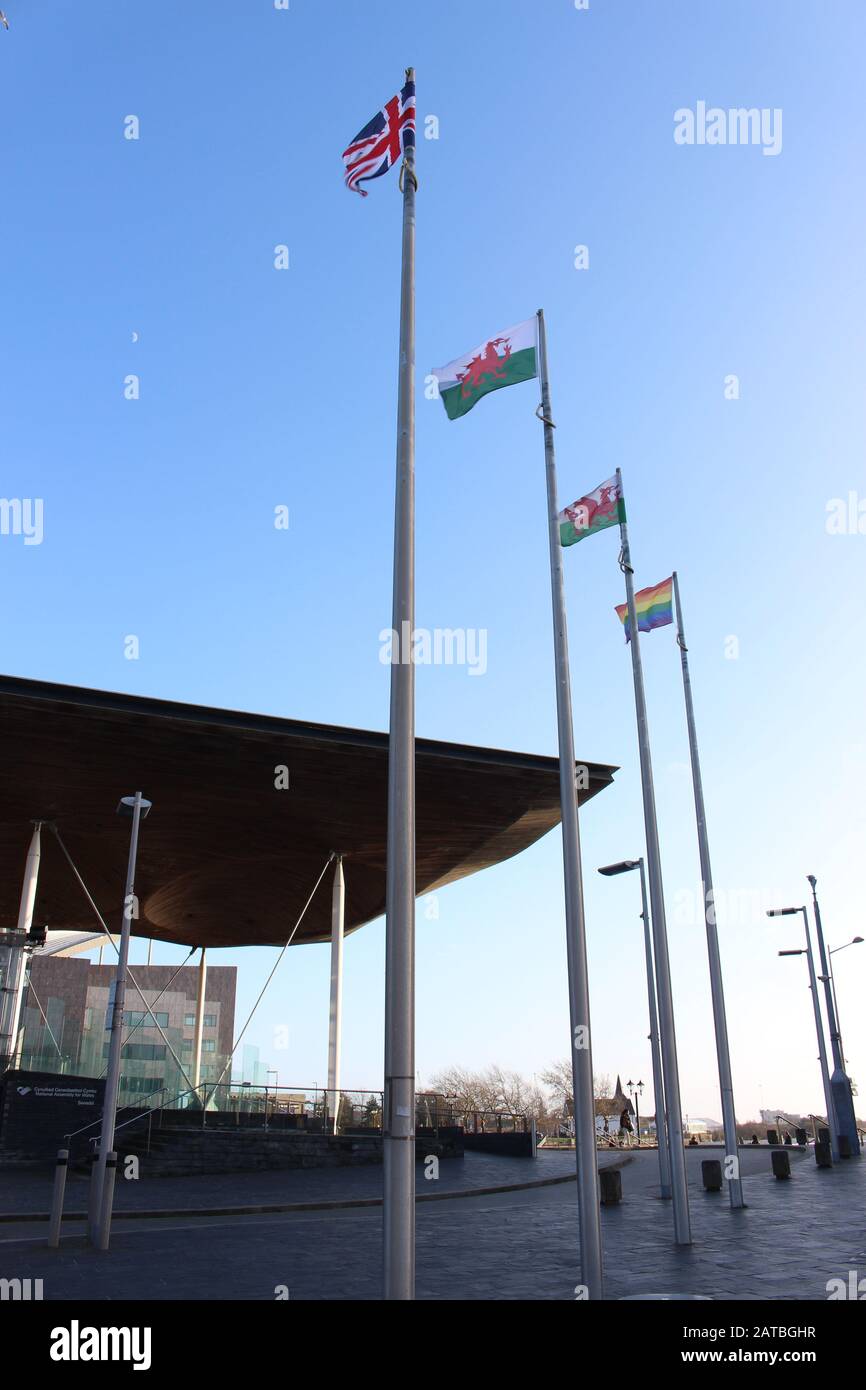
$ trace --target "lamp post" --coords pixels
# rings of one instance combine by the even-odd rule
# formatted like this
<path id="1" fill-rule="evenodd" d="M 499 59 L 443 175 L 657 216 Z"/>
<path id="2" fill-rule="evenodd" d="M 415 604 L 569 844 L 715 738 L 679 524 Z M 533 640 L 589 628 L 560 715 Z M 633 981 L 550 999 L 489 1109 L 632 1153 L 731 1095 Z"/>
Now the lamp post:
<path id="1" fill-rule="evenodd" d="M 604 876 L 617 876 L 638 868 L 640 876 L 642 910 L 641 917 L 643 921 L 652 1060 L 653 1081 L 659 1161 L 660 1194 L 663 1199 L 670 1199 L 672 1195 L 672 1186 L 668 1131 L 659 1028 L 659 1018 L 654 973 L 651 929 L 644 860 L 640 858 L 603 866 L 598 872 Z"/>
<path id="2" fill-rule="evenodd" d="M 808 874 L 807 878 L 812 890 L 812 904 L 822 972 L 820 978 L 824 987 L 833 1062 L 833 1071 L 830 1084 L 836 1115 L 838 1132 L 849 1140 L 852 1156 L 860 1156 L 860 1146 L 850 1080 L 845 1072 L 828 963 L 824 940 L 821 916 L 816 891 L 816 877 Z"/>
<path id="3" fill-rule="evenodd" d="M 839 1044 L 843 1068 L 845 1064 L 844 1048 L 842 1041 L 838 1005 L 832 961 L 832 955 L 854 944 L 863 944 L 864 938 L 860 936 L 855 936 L 852 940 L 836 948 L 829 948 L 828 953 L 828 965 L 830 981 L 836 1013 L 837 1031 L 839 1035 Z"/>
<path id="4" fill-rule="evenodd" d="M 641 1080 L 634 1084 L 630 1079 L 627 1083 L 627 1088 L 632 1099 L 635 1109 L 637 1146 L 640 1147 L 640 1127 L 639 1104 L 639 1098 L 644 1088 L 644 1084 Z"/>
<path id="5" fill-rule="evenodd" d="M 268 1130 L 268 1103 L 269 1095 L 267 1078 L 272 1074 L 277 1078 L 274 1089 L 275 1091 L 275 1106 L 278 1098 L 276 1094 L 278 1083 L 278 1073 L 276 1069 L 266 1069 L 265 1097 L 265 1118 L 264 1129 Z"/>
<path id="6" fill-rule="evenodd" d="M 810 935 L 807 911 L 805 906 L 782 909 L 772 909 L 767 912 L 768 917 L 795 915 L 801 912 L 803 916 L 806 944 L 805 951 L 801 949 L 780 951 L 778 955 L 806 955 L 808 965 L 824 1093 L 828 1125 L 831 1136 L 833 1161 L 839 1160 L 838 1130 L 829 1073 L 826 1049 Z"/>

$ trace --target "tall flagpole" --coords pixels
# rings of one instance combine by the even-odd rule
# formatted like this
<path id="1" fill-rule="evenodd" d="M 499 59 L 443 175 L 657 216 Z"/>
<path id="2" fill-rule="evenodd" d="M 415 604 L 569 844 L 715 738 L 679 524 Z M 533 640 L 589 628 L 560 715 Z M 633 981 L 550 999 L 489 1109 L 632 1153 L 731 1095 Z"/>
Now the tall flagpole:
<path id="1" fill-rule="evenodd" d="M 386 892 L 385 1053 L 383 1133 L 383 1230 L 384 1298 L 390 1300 L 412 1300 L 415 1293 L 415 1052 L 414 1048 L 415 820 L 414 669 L 412 644 L 414 628 L 414 449 L 415 427 L 414 377 L 415 367 L 415 206 L 417 185 L 414 146 L 407 142 L 401 172 L 403 199 L 402 254 L 392 627 L 396 661 L 392 656 L 390 702 Z M 414 68 L 408 68 L 405 81 L 414 82 Z"/>
<path id="2" fill-rule="evenodd" d="M 581 866 L 570 681 L 562 556 L 559 531 L 554 439 L 549 386 L 545 321 L 542 309 L 538 311 L 539 373 L 542 399 L 540 413 L 544 428 L 554 642 L 565 897 L 567 955 L 580 1246 L 582 1282 L 589 1300 L 603 1299 L 603 1269 L 597 1169 L 597 1157 L 584 904 Z"/>
<path id="3" fill-rule="evenodd" d="M 641 775 L 651 912 L 657 978 L 665 1099 L 667 1107 L 675 1242 L 683 1245 L 691 1243 L 690 1220 L 675 1032 L 663 887 L 647 717 L 627 525 L 623 511 L 620 522 L 621 548 L 620 563 L 624 573 L 629 623 Z M 616 469 L 619 498 L 623 497 L 621 470 Z"/>
<path id="4" fill-rule="evenodd" d="M 745 1206 L 739 1167 L 739 1157 L 725 1004 L 704 801 L 686 643 L 684 632 L 678 577 L 675 571 L 672 575 L 677 617 L 677 640 L 680 650 L 697 826 L 703 895 L 703 909 L 706 931 L 725 1146 L 726 1170 L 733 1168 L 728 1179 L 729 1198 L 732 1209 Z"/>

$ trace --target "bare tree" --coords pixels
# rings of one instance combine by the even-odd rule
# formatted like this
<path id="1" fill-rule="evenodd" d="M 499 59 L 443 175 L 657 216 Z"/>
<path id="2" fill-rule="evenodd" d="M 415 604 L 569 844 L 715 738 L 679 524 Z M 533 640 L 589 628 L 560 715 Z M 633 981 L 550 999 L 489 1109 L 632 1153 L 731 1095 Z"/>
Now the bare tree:
<path id="1" fill-rule="evenodd" d="M 486 1071 L 478 1072 L 458 1067 L 451 1067 L 435 1074 L 431 1081 L 431 1088 L 449 1099 L 459 1113 L 484 1112 L 498 1114 L 536 1114 L 546 1103 L 546 1097 L 537 1089 L 532 1087 L 520 1074 L 492 1064 Z"/>
<path id="2" fill-rule="evenodd" d="M 570 1059 L 563 1059 L 554 1063 L 544 1072 L 540 1073 L 540 1080 L 553 1091 L 553 1098 L 562 1106 L 566 1101 L 571 1099 L 573 1094 L 573 1077 Z M 596 1098 L 609 1098 L 612 1094 L 612 1084 L 609 1074 L 599 1074 L 593 1078 L 594 1094 Z"/>

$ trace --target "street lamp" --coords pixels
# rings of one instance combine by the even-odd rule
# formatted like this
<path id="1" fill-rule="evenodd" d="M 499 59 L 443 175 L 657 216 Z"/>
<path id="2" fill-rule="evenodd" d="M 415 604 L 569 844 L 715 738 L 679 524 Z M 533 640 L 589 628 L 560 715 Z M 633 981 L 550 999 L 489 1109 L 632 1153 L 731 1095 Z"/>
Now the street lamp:
<path id="1" fill-rule="evenodd" d="M 863 944 L 864 938 L 860 936 L 855 936 L 852 940 L 836 948 L 829 948 L 828 953 L 828 963 L 830 982 L 836 1013 L 837 1031 L 839 1035 L 839 1044 L 843 1068 L 845 1067 L 845 1059 L 841 1033 L 839 1013 L 832 962 L 832 955 L 855 944 Z"/>
<path id="2" fill-rule="evenodd" d="M 659 1020 L 653 962 L 652 942 L 644 860 L 640 858 L 604 866 L 597 871 L 604 876 L 616 876 L 638 869 L 640 876 L 642 911 L 641 916 L 644 926 L 644 935 L 649 1012 L 651 1031 L 650 1035 L 659 1162 L 660 1194 L 663 1199 L 670 1199 L 672 1195 L 671 1169 L 659 1029 Z"/>
<path id="3" fill-rule="evenodd" d="M 830 1082 L 824 1033 L 819 1001 L 806 906 L 767 910 L 767 916 L 771 917 L 803 914 L 806 945 L 805 949 L 780 951 L 778 955 L 806 955 L 808 965 L 813 1004 L 828 1125 L 830 1129 L 833 1159 L 839 1161 L 838 1130 Z"/>
<path id="4" fill-rule="evenodd" d="M 268 1127 L 268 1084 L 267 1079 L 269 1075 L 273 1074 L 277 1079 L 277 1083 L 275 1083 L 275 1106 L 278 1099 L 276 1094 L 278 1079 L 278 1073 L 276 1069 L 266 1069 L 265 1097 L 265 1118 L 264 1127 L 266 1131 Z"/>
<path id="5" fill-rule="evenodd" d="M 814 875 L 806 875 L 812 889 L 813 909 L 822 973 L 820 977 L 824 987 L 834 1068 L 830 1086 L 836 1112 L 838 1132 L 848 1138 L 852 1155 L 859 1156 L 860 1145 L 850 1080 L 845 1072 L 835 1006 L 823 933 L 821 915 L 816 892 L 816 879 Z"/>
<path id="6" fill-rule="evenodd" d="M 639 1098 L 644 1088 L 644 1084 L 641 1080 L 634 1084 L 630 1079 L 627 1083 L 627 1088 L 635 1106 L 636 1122 L 637 1146 L 640 1147 L 640 1127 L 639 1104 Z"/>

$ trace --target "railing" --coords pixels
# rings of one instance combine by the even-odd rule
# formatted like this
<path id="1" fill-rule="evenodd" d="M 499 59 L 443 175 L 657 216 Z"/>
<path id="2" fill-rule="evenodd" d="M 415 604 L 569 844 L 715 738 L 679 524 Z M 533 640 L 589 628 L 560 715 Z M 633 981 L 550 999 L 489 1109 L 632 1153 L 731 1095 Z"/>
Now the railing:
<path id="1" fill-rule="evenodd" d="M 260 1128 L 273 1131 L 290 1130 L 343 1135 L 382 1133 L 383 1092 L 379 1091 L 341 1089 L 336 1093 L 320 1087 L 274 1086 L 238 1082 L 217 1084 L 204 1082 L 197 1088 L 170 1094 L 163 1087 L 158 1103 L 142 1109 L 126 1105 L 118 1109 L 115 1132 L 146 1123 L 149 1149 L 152 1133 L 167 1128 Z M 419 1092 L 416 1096 L 416 1131 L 423 1133 L 459 1127 L 470 1133 L 496 1133 L 527 1132 L 530 1122 L 526 1115 L 485 1111 L 465 1111 L 440 1095 Z M 97 1141 L 102 1121 L 100 1117 L 64 1136 L 66 1142 L 89 1133 L 91 1144 Z"/>
<path id="2" fill-rule="evenodd" d="M 464 1113 L 451 1123 L 459 1123 L 467 1133 L 527 1133 L 530 1123 L 529 1118 L 524 1114 L 518 1114 L 487 1111 L 473 1111 Z"/>

